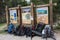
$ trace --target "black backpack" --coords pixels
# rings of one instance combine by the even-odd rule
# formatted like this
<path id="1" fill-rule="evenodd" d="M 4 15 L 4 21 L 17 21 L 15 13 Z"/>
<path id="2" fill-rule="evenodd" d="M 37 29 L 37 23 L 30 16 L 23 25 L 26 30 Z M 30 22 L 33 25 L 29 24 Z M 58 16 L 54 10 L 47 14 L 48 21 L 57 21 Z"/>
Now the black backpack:
<path id="1" fill-rule="evenodd" d="M 24 27 L 19 25 L 16 29 L 15 34 L 16 35 L 20 36 L 24 36 L 25 34 L 25 32 Z"/>
<path id="2" fill-rule="evenodd" d="M 44 29 L 45 25 L 46 24 L 41 23 L 40 22 L 37 26 L 36 31 L 40 32 L 41 34 L 43 29 Z"/>
<path id="3" fill-rule="evenodd" d="M 26 27 L 25 30 L 26 37 L 27 36 L 31 36 L 31 28 L 30 27 Z"/>

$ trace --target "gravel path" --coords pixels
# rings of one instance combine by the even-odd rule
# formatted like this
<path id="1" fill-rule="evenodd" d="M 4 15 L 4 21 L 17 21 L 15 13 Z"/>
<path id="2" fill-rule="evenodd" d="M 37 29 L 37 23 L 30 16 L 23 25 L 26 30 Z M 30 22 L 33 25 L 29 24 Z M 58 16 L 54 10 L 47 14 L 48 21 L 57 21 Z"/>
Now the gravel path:
<path id="1" fill-rule="evenodd" d="M 15 36 L 11 34 L 0 34 L 0 40 L 31 40 L 31 38 L 30 37 L 26 38 L 26 36 Z M 35 38 L 34 36 L 32 40 L 46 40 L 41 38 L 42 37 L 35 36 Z M 60 40 L 60 33 L 56 33 L 55 36 L 57 40 Z M 48 40 L 53 40 L 50 38 L 48 38 Z"/>

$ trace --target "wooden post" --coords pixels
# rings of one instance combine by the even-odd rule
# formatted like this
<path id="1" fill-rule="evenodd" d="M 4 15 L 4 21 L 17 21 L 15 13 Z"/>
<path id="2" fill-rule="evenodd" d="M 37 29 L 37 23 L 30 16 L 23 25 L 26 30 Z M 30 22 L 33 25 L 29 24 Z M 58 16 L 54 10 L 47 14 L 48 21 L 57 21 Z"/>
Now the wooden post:
<path id="1" fill-rule="evenodd" d="M 33 26 L 34 24 L 34 5 L 35 4 L 31 3 L 31 16 L 33 17 L 32 24 Z"/>
<path id="2" fill-rule="evenodd" d="M 50 25 L 53 26 L 53 7 L 52 0 L 49 1 L 50 7 Z M 53 28 L 53 27 L 52 26 L 52 28 Z"/>
<path id="3" fill-rule="evenodd" d="M 7 27 L 9 23 L 9 19 L 8 15 L 9 17 L 8 12 L 8 8 L 7 5 L 5 11 L 6 9 L 6 15 Z"/>
<path id="4" fill-rule="evenodd" d="M 19 4 L 18 7 L 18 22 L 20 26 L 22 24 L 21 13 L 21 9 Z"/>
<path id="5" fill-rule="evenodd" d="M 34 7 L 34 14 L 33 12 L 34 16 L 34 25 L 37 26 L 37 18 L 36 11 L 36 7 Z M 35 4 L 34 6 L 36 6 Z"/>

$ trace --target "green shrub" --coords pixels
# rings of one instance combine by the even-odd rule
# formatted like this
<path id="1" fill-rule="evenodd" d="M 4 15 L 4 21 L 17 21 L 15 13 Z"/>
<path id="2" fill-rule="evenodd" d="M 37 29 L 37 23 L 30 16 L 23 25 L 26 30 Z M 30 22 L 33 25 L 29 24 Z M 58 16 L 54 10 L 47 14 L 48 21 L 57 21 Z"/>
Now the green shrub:
<path id="1" fill-rule="evenodd" d="M 55 30 L 60 30 L 60 23 L 58 23 L 58 26 L 54 27 Z"/>

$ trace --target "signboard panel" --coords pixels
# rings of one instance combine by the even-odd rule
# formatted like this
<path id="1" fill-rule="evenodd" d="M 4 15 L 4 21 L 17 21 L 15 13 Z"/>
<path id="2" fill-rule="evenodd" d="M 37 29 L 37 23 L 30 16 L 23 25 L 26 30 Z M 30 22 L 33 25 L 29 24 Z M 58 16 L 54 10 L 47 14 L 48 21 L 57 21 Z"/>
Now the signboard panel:
<path id="1" fill-rule="evenodd" d="M 36 9 L 37 15 L 37 23 L 42 22 L 46 24 L 48 24 L 48 7 L 41 7 L 43 8 L 38 8 Z"/>
<path id="2" fill-rule="evenodd" d="M 22 24 L 31 24 L 31 9 L 29 8 L 22 8 Z"/>
<path id="3" fill-rule="evenodd" d="M 10 10 L 10 22 L 13 23 L 17 23 L 17 10 Z"/>

